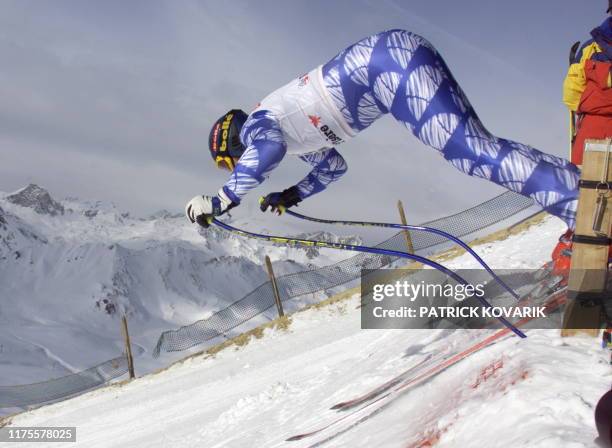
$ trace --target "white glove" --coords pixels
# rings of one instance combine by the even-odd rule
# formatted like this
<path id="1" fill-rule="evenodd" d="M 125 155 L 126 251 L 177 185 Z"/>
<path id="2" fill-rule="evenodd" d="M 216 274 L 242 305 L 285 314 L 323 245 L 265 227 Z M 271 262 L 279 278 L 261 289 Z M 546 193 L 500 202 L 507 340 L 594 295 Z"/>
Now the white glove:
<path id="1" fill-rule="evenodd" d="M 196 196 L 186 204 L 185 211 L 188 218 L 192 223 L 196 222 L 204 227 L 208 227 L 213 217 L 223 214 L 226 211 L 236 205 L 231 201 L 221 189 L 218 193 L 218 195 L 213 197 L 209 196 Z"/>

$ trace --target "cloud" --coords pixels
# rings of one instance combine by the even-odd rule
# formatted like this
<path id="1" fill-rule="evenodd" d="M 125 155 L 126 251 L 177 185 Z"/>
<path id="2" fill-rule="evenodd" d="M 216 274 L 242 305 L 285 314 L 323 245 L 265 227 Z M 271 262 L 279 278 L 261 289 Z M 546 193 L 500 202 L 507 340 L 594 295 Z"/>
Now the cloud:
<path id="1" fill-rule="evenodd" d="M 224 182 L 225 174 L 214 170 L 206 147 L 210 123 L 227 110 L 236 106 L 249 110 L 266 94 L 328 59 L 360 38 L 387 28 L 414 28 L 435 40 L 485 123 L 494 132 L 562 154 L 566 151 L 558 147 L 565 137 L 565 116 L 561 105 L 553 105 L 521 76 L 521 69 L 505 64 L 505 55 L 489 58 L 493 42 L 484 49 L 457 34 L 474 23 L 457 24 L 456 28 L 435 27 L 440 15 L 434 6 L 415 14 L 404 3 L 356 1 L 315 2 L 249 1 L 222 2 L 194 1 L 171 2 L 59 1 L 52 2 L 10 1 L 0 2 L 0 54 L 3 60 L 0 72 L 0 190 L 11 191 L 31 181 L 43 183 L 59 195 L 83 195 L 92 199 L 113 200 L 122 208 L 144 213 L 163 208 L 180 211 L 185 200 L 198 193 L 214 193 Z M 314 214 L 351 213 L 353 218 L 394 218 L 394 201 L 402 198 L 415 219 L 442 214 L 498 193 L 498 188 L 460 174 L 388 117 L 339 149 L 349 163 L 349 173 L 340 183 L 302 205 Z M 309 168 L 303 162 L 286 159 L 256 195 L 287 187 L 301 179 Z"/>

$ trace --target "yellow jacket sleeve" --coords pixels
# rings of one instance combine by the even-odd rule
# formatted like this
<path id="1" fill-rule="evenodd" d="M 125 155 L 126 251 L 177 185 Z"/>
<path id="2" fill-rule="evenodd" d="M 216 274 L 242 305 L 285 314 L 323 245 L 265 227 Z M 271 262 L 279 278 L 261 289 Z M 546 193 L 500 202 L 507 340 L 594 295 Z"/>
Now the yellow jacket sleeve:
<path id="1" fill-rule="evenodd" d="M 563 85 L 563 101 L 571 111 L 576 111 L 579 105 L 580 99 L 585 88 L 586 82 L 584 71 L 584 67 L 582 63 L 575 63 L 570 66 Z"/>
<path id="2" fill-rule="evenodd" d="M 587 60 L 589 60 L 594 53 L 601 51 L 598 45 L 594 42 L 582 49 L 580 61 L 571 65 L 570 66 L 563 85 L 563 101 L 571 111 L 576 111 L 579 105 L 582 94 L 586 86 L 586 81 L 584 69 L 584 65 Z"/>

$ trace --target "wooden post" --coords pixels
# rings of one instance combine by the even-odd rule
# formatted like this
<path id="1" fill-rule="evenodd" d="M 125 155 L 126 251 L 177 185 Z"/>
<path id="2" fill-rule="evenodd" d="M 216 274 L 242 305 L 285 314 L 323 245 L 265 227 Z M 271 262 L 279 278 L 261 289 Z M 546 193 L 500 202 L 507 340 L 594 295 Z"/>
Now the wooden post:
<path id="1" fill-rule="evenodd" d="M 403 232 L 405 236 L 407 248 L 408 253 L 414 254 L 414 248 L 412 240 L 410 233 L 407 229 L 404 229 Z M 405 214 L 402 202 L 398 199 L 397 205 L 400 217 L 401 223 L 403 225 L 408 225 Z"/>
<path id="2" fill-rule="evenodd" d="M 127 360 L 128 366 L 128 370 L 130 379 L 134 379 L 135 377 L 133 359 L 129 334 L 128 329 L 127 319 L 124 313 L 122 317 L 122 333 L 124 338 L 125 348 L 125 352 Z"/>
<path id="3" fill-rule="evenodd" d="M 272 286 L 276 305 L 279 317 L 284 317 L 284 312 L 281 299 L 276 280 L 273 270 L 271 261 L 269 256 L 265 256 L 265 261 Z"/>
<path id="4" fill-rule="evenodd" d="M 601 305 L 595 302 L 606 297 L 608 257 L 612 210 L 612 195 L 608 188 L 612 188 L 612 154 L 608 154 L 612 142 L 587 140 L 585 145 L 574 240 L 572 247 L 571 265 L 568 283 L 568 298 L 570 299 L 563 317 L 562 336 L 571 336 L 581 333 L 597 337 L 602 323 L 601 318 L 602 312 Z M 596 232 L 594 222 L 596 217 L 599 222 L 597 226 L 601 231 Z M 608 181 L 610 187 L 605 186 Z"/>

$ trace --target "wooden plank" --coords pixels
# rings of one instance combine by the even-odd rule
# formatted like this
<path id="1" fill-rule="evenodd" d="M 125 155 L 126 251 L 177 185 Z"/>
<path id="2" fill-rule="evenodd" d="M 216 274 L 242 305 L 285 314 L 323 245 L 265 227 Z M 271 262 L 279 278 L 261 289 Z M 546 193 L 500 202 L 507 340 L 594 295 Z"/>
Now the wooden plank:
<path id="1" fill-rule="evenodd" d="M 594 327 L 601 323 L 601 306 L 586 306 L 575 300 L 570 300 L 567 304 L 564 313 L 561 334 L 562 337 L 568 337 L 575 336 L 580 334 L 592 337 L 598 337 L 600 330 Z"/>
<path id="2" fill-rule="evenodd" d="M 605 245 L 597 245 L 574 242 L 572 249 L 571 267 L 568 283 L 568 297 L 573 299 L 567 307 L 564 316 L 562 331 L 562 336 L 571 336 L 582 333 L 596 337 L 599 333 L 599 328 L 601 324 L 601 305 L 586 304 L 581 300 L 587 297 L 601 297 L 605 292 L 607 283 L 608 263 L 608 253 L 609 247 Z M 591 181 L 601 181 L 605 170 L 606 153 L 609 145 L 608 141 L 587 140 L 585 150 L 582 169 L 581 179 Z M 577 213 L 575 234 L 593 237 L 601 236 L 593 232 L 593 220 L 597 205 L 598 192 L 594 189 L 586 188 L 581 188 L 579 192 L 579 200 Z M 601 228 L 609 238 L 612 221 L 612 195 L 608 190 L 605 195 L 607 200 L 603 213 Z M 612 155 L 608 159 L 608 169 L 607 180 L 612 184 Z"/>

